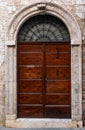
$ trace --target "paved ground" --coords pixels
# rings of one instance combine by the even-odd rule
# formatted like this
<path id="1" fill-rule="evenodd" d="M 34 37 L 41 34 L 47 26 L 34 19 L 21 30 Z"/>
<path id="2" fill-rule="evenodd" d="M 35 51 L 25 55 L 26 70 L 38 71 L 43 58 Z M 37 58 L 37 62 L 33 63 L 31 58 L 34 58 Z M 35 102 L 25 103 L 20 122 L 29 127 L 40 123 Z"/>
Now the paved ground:
<path id="1" fill-rule="evenodd" d="M 72 128 L 66 128 L 68 129 L 64 128 L 46 128 L 34 129 L 22 128 L 10 128 L 0 127 L 0 130 L 85 130 L 85 128 L 74 128 L 76 129 Z"/>

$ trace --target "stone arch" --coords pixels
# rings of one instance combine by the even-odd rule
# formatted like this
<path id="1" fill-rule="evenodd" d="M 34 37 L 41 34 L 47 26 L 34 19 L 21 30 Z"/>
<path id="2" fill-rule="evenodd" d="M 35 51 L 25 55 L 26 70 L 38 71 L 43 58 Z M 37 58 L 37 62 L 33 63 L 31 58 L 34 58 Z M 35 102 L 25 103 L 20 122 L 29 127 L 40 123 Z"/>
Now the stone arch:
<path id="1" fill-rule="evenodd" d="M 75 39 L 76 43 L 74 43 L 74 41 L 72 40 L 71 43 L 72 44 L 81 44 L 81 32 L 78 24 L 76 20 L 72 15 L 71 13 L 70 13 L 65 9 L 56 4 L 56 5 L 52 3 L 48 4 L 50 3 L 46 3 L 46 9 L 44 10 L 39 10 L 38 5 L 39 7 L 40 3 L 36 3 L 36 4 L 22 8 L 20 11 L 16 12 L 16 13 L 13 17 L 10 23 L 7 31 L 8 36 L 7 38 L 9 42 L 9 39 L 12 40 L 16 41 L 17 34 L 19 30 L 19 29 L 26 20 L 31 17 L 40 13 L 47 13 L 55 16 L 56 17 L 60 18 L 63 21 L 67 27 L 69 31 L 71 39 L 72 39 Z M 43 6 L 42 3 L 41 6 Z"/>
<path id="2" fill-rule="evenodd" d="M 5 57 L 6 61 L 6 68 L 7 68 L 5 72 L 6 76 L 5 77 L 6 83 L 5 81 L 6 93 L 6 97 L 5 101 L 6 109 L 6 126 L 10 127 L 29 127 L 33 128 L 38 127 L 38 128 L 42 126 L 43 127 L 67 127 L 77 127 L 78 124 L 80 128 L 82 125 L 82 65 L 81 58 L 82 54 L 81 49 L 81 32 L 77 22 L 73 16 L 65 9 L 58 5 L 53 3 L 38 3 L 31 5 L 23 8 L 19 11 L 15 13 L 9 25 L 6 35 L 6 40 L 7 38 L 6 45 Z M 34 121 L 36 125 L 37 126 L 33 125 L 33 120 L 30 119 L 20 120 L 17 119 L 17 97 L 16 93 L 17 89 L 17 81 L 16 72 L 17 74 L 16 65 L 16 58 L 17 38 L 18 32 L 23 23 L 28 19 L 38 14 L 42 14 L 44 13 L 50 14 L 52 15 L 59 18 L 64 22 L 68 29 L 70 34 L 71 42 L 71 91 L 72 99 L 71 105 L 72 119 L 70 120 L 54 120 L 54 122 L 51 120 L 40 120 Z M 11 99 L 10 97 L 11 94 Z M 47 122 L 47 126 L 46 124 Z"/>

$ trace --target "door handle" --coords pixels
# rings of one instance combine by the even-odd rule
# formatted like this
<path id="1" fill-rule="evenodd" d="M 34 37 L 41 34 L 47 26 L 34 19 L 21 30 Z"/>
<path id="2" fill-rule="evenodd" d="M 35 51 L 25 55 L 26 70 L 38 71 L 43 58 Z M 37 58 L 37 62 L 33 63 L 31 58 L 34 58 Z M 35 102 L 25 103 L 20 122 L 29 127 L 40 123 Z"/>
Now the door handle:
<path id="1" fill-rule="evenodd" d="M 57 70 L 56 73 L 57 76 L 59 76 L 59 70 Z"/>

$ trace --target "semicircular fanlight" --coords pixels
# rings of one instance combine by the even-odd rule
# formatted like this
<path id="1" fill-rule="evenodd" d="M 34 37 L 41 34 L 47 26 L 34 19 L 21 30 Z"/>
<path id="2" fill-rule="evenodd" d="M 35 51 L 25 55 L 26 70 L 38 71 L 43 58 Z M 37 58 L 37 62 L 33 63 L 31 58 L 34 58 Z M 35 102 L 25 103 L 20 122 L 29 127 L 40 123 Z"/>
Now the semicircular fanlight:
<path id="1" fill-rule="evenodd" d="M 54 42 L 61 41 L 59 42 L 66 41 L 70 41 L 70 36 L 68 30 L 63 22 L 59 19 L 49 15 L 37 15 L 39 16 L 35 16 L 26 21 L 21 28 L 18 35 L 18 41 L 21 42 L 25 41 L 26 42 L 37 42 L 35 41 L 40 42 Z"/>

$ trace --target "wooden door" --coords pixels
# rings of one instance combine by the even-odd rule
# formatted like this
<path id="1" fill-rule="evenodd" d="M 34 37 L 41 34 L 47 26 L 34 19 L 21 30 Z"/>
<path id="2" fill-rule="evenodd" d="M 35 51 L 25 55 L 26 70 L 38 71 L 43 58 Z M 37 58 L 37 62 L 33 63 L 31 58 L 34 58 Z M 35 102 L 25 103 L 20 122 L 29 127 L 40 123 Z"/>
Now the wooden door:
<path id="1" fill-rule="evenodd" d="M 17 99 L 17 116 L 23 118 L 71 118 L 71 65 L 70 61 L 71 57 L 70 52 L 70 44 L 68 43 L 18 43 L 17 52 L 17 68 L 18 66 L 17 73 L 17 84 L 18 88 Z"/>

